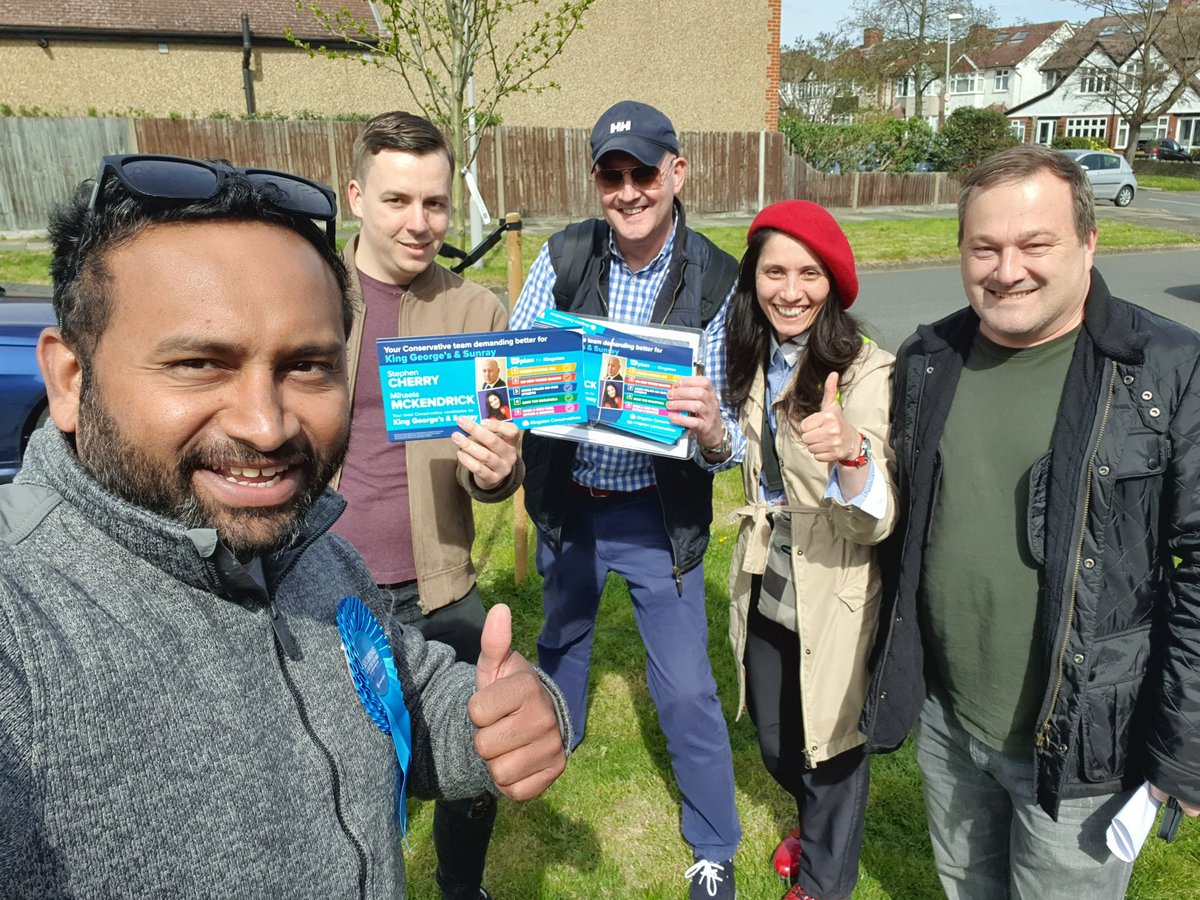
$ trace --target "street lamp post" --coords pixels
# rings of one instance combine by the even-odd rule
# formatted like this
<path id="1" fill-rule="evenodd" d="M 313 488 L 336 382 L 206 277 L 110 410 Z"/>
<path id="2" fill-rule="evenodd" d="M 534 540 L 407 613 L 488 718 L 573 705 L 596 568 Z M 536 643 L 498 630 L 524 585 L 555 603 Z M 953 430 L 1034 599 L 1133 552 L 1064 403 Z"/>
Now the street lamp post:
<path id="1" fill-rule="evenodd" d="M 953 23 L 964 18 L 962 13 L 952 12 L 947 14 L 946 60 L 942 112 L 942 119 L 943 125 L 949 112 L 949 104 L 951 93 L 950 77 L 951 55 L 951 47 Z"/>

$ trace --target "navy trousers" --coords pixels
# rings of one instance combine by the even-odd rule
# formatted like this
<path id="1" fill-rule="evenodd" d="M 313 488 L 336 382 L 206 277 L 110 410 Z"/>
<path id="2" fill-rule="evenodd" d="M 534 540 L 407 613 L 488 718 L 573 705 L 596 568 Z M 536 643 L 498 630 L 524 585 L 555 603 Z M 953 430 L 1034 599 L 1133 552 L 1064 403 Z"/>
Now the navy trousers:
<path id="1" fill-rule="evenodd" d="M 667 744 L 675 779 L 683 800 L 681 832 L 698 858 L 722 861 L 732 858 L 741 836 L 735 803 L 730 743 L 707 653 L 708 632 L 703 571 L 700 565 L 683 575 L 681 595 L 673 573 L 672 556 L 656 491 L 593 498 L 583 493 L 574 494 L 557 552 L 538 535 L 537 566 L 544 579 L 544 622 L 538 642 L 539 664 L 561 688 L 572 716 L 577 744 L 585 734 L 590 660 L 599 601 L 609 571 L 627 580 L 637 623 L 647 654 L 647 682 Z"/>

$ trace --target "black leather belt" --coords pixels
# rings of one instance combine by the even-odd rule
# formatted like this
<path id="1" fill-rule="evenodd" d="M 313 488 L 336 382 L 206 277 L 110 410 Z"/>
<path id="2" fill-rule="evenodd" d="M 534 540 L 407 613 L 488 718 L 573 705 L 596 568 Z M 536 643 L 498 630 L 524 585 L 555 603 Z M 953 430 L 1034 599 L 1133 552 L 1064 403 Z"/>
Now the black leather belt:
<path id="1" fill-rule="evenodd" d="M 656 491 L 658 486 L 652 485 L 633 491 L 621 491 L 600 489 L 580 484 L 572 480 L 571 487 L 575 492 L 585 494 L 596 499 L 618 499 Z"/>

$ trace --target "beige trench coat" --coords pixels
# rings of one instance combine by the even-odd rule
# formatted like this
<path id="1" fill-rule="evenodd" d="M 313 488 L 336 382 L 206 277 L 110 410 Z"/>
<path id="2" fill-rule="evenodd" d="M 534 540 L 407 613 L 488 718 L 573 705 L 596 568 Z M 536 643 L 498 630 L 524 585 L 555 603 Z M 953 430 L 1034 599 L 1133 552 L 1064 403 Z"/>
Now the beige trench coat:
<path id="1" fill-rule="evenodd" d="M 857 726 L 868 683 L 867 662 L 876 631 L 881 585 L 873 546 L 889 536 L 897 520 L 895 465 L 887 440 L 893 355 L 868 342 L 849 371 L 841 398 L 846 419 L 870 439 L 878 476 L 886 479 L 888 508 L 878 520 L 853 507 L 822 499 L 830 477 L 830 464 L 816 461 L 800 441 L 798 432 L 782 421 L 775 441 L 792 517 L 792 570 L 797 600 L 796 632 L 802 650 L 799 676 L 806 762 L 810 768 L 866 741 Z M 746 505 L 735 512 L 741 520 L 730 573 L 730 640 L 739 676 L 739 717 L 745 706 L 745 670 L 743 662 L 752 577 L 764 571 L 771 527 L 766 514 L 773 509 L 759 500 L 766 374 L 759 371 L 738 420 L 748 442 L 742 468 Z"/>

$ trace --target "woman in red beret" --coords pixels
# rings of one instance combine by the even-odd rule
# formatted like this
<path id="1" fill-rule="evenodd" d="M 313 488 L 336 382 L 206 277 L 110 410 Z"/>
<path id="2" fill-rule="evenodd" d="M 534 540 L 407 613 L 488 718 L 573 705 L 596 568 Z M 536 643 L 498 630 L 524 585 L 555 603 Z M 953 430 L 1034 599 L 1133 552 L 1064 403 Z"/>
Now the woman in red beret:
<path id="1" fill-rule="evenodd" d="M 887 438 L 893 356 L 865 337 L 857 320 L 847 312 L 859 292 L 853 254 L 843 231 L 828 212 L 816 204 L 796 200 L 769 205 L 752 223 L 727 326 L 727 403 L 736 410 L 748 443 L 742 467 L 745 499 L 730 578 L 730 639 L 738 666 L 740 706 L 747 706 L 758 731 L 761 754 L 767 770 L 796 801 L 799 825 L 778 846 L 773 861 L 777 872 L 791 884 L 784 900 L 849 898 L 856 883 L 869 779 L 865 739 L 857 726 L 868 683 L 868 656 L 877 626 L 880 580 L 873 547 L 890 533 L 897 519 L 894 466 Z"/>

